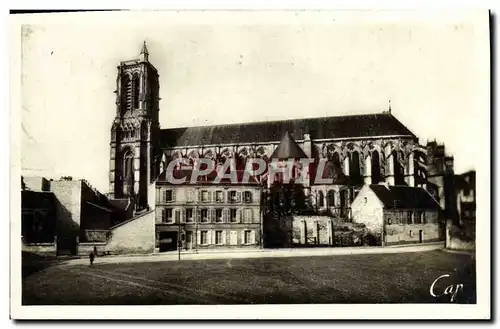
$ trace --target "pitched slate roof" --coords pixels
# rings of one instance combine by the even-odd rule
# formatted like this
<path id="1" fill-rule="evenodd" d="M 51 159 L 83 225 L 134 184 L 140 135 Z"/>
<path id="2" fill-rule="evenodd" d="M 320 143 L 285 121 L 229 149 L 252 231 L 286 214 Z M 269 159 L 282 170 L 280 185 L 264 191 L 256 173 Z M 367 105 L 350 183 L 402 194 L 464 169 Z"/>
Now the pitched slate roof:
<path id="1" fill-rule="evenodd" d="M 127 210 L 130 204 L 130 200 L 128 199 L 122 198 L 120 199 L 109 199 L 109 204 L 113 207 L 120 210 Z"/>
<path id="2" fill-rule="evenodd" d="M 258 185 L 260 184 L 256 177 L 252 175 L 249 175 L 247 183 L 243 180 L 245 172 L 244 170 L 235 170 L 237 181 L 237 183 L 233 184 L 229 178 L 221 178 L 220 182 L 216 183 L 215 180 L 217 177 L 218 172 L 214 170 L 210 173 L 204 176 L 198 176 L 195 185 L 213 185 L 215 186 L 220 185 Z M 193 173 L 193 169 L 181 169 L 172 171 L 173 178 L 177 179 L 181 179 L 185 178 L 185 182 L 178 185 L 187 185 L 191 184 L 191 177 Z M 157 183 L 162 184 L 171 184 L 167 179 L 167 171 L 164 171 L 159 177 Z"/>
<path id="3" fill-rule="evenodd" d="M 160 136 L 162 147 L 201 145 L 233 144 L 259 142 L 278 142 L 287 130 L 295 140 L 303 140 L 305 132 L 309 132 L 312 139 L 321 139 L 399 135 L 417 138 L 412 132 L 391 114 L 386 112 L 375 114 L 326 117 L 276 121 L 258 122 L 234 124 L 163 129 Z"/>
<path id="4" fill-rule="evenodd" d="M 420 187 L 396 186 L 375 185 L 370 185 L 371 189 L 383 203 L 385 208 L 410 209 L 429 209 L 436 210 L 441 209 L 439 205 L 426 190 Z"/>
<path id="5" fill-rule="evenodd" d="M 307 158 L 304 152 L 300 147 L 295 141 L 288 131 L 286 131 L 278 146 L 274 151 L 271 156 L 272 159 L 274 159 Z"/>

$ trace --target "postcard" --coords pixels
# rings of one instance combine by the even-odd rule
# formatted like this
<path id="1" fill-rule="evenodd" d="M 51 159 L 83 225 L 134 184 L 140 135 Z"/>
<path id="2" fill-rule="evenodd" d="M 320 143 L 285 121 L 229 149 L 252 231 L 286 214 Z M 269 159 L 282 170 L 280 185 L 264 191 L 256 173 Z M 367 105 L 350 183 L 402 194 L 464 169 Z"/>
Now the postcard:
<path id="1" fill-rule="evenodd" d="M 11 318 L 23 319 L 491 319 L 490 306 L 490 17 L 489 11 L 367 11 L 304 10 L 299 11 L 160 11 L 48 13 L 11 15 L 11 252 Z"/>

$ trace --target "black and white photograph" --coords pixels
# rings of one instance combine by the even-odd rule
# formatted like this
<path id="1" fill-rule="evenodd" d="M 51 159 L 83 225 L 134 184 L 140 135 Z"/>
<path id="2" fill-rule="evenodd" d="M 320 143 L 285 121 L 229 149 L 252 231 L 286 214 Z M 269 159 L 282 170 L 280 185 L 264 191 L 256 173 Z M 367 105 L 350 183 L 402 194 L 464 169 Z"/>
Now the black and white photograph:
<path id="1" fill-rule="evenodd" d="M 18 14 L 11 18 L 11 104 L 11 181 L 10 228 L 11 318 L 18 319 L 402 319 L 490 319 L 490 163 L 490 12 L 486 10 L 377 10 L 223 11 L 182 10 L 133 11 Z"/>

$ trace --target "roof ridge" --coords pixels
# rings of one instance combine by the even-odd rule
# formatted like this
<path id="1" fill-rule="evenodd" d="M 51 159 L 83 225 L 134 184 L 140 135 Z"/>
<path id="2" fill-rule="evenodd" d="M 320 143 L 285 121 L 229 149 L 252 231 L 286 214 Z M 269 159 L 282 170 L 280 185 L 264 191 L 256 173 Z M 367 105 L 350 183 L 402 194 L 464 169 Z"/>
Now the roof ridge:
<path id="1" fill-rule="evenodd" d="M 265 123 L 274 122 L 290 122 L 306 120 L 314 120 L 321 119 L 340 118 L 360 117 L 373 116 L 385 116 L 392 115 L 387 112 L 371 112 L 369 113 L 352 114 L 342 115 L 324 116 L 300 118 L 276 120 L 268 120 L 252 121 L 236 123 L 215 124 L 209 125 L 204 125 L 186 126 L 166 128 L 161 129 L 162 131 L 178 129 L 199 128 L 222 127 L 244 125 L 261 124 Z M 398 122 L 397 118 L 395 118 Z"/>

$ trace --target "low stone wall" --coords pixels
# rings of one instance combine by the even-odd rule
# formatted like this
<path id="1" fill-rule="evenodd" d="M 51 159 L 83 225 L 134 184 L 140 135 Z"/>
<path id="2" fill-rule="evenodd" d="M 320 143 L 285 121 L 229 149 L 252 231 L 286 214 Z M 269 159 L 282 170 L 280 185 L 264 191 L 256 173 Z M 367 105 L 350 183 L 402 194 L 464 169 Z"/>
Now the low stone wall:
<path id="1" fill-rule="evenodd" d="M 298 245 L 332 245 L 332 237 L 331 233 L 332 221 L 330 217 L 326 216 L 293 216 L 293 244 Z"/>
<path id="2" fill-rule="evenodd" d="M 100 242 L 90 243 L 80 243 L 78 247 L 78 256 L 88 256 L 96 247 L 97 251 L 97 256 L 128 254 L 148 254 L 154 252 L 155 244 L 155 211 L 150 211 L 146 213 L 119 224 L 111 229 L 108 241 L 104 243 Z"/>
<path id="3" fill-rule="evenodd" d="M 106 248 L 107 243 L 96 242 L 94 243 L 80 243 L 78 246 L 78 256 L 87 256 L 92 252 L 94 251 L 94 246 L 97 250 L 97 256 L 102 256 L 107 254 L 108 252 Z"/>
<path id="4" fill-rule="evenodd" d="M 342 247 L 368 245 L 380 245 L 381 238 L 380 234 L 369 232 L 363 223 L 355 223 L 347 222 L 341 219 L 328 216 L 293 216 L 293 243 L 295 247 L 328 246 Z"/>
<path id="5" fill-rule="evenodd" d="M 45 243 L 27 244 L 23 243 L 22 246 L 22 251 L 40 255 L 56 255 L 57 253 L 57 247 L 56 243 Z"/>

